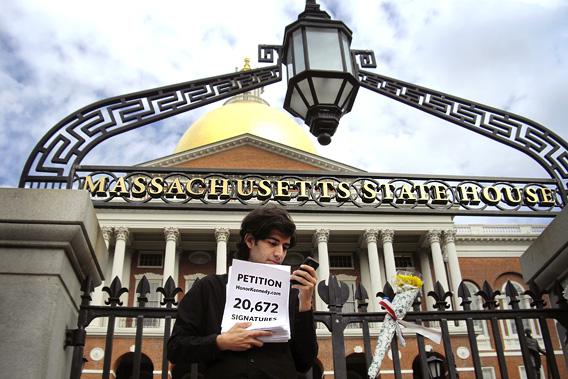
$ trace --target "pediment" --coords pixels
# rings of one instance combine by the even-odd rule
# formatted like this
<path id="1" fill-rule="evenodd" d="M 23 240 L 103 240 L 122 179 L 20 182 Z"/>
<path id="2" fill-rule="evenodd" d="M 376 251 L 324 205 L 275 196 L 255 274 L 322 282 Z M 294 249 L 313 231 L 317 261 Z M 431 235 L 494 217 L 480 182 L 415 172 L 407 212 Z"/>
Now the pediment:
<path id="1" fill-rule="evenodd" d="M 235 137 L 147 162 L 141 164 L 138 166 L 151 167 L 167 167 L 217 169 L 245 169 L 291 171 L 315 171 L 352 172 L 366 172 L 357 168 L 316 155 L 250 134 L 244 134 Z"/>

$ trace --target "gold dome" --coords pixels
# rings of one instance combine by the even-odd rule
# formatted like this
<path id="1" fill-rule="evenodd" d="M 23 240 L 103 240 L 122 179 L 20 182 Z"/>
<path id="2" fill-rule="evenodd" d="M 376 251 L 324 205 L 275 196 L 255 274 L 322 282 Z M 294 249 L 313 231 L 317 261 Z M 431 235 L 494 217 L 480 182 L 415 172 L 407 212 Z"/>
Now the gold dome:
<path id="1" fill-rule="evenodd" d="M 270 106 L 258 97 L 251 95 L 229 100 L 226 104 L 219 108 L 205 114 L 199 119 L 187 130 L 178 143 L 174 152 L 177 153 L 223 140 L 247 133 L 251 134 L 317 155 L 314 144 L 305 130 L 284 112 Z"/>

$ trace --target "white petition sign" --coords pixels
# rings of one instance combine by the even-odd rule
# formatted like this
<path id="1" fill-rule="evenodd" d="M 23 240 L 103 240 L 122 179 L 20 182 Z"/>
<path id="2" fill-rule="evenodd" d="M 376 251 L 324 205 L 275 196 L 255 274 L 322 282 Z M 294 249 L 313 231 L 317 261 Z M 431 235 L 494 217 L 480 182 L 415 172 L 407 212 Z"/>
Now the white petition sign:
<path id="1" fill-rule="evenodd" d="M 290 327 L 288 306 L 289 302 L 290 276 L 290 266 L 262 264 L 234 259 L 229 271 L 225 305 L 222 323 L 222 332 L 229 330 L 233 325 L 239 322 L 253 322 L 248 329 L 253 330 L 267 330 L 272 332 L 272 336 L 258 338 L 265 342 L 287 342 L 290 338 Z"/>

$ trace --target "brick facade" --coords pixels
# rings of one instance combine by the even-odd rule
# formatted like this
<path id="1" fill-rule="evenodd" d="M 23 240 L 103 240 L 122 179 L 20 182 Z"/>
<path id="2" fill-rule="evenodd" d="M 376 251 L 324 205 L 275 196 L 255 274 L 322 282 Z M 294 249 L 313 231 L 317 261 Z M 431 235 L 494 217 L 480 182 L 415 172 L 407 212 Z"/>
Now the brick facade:
<path id="1" fill-rule="evenodd" d="M 319 167 L 294 159 L 253 146 L 246 146 L 240 146 L 206 156 L 195 158 L 177 165 L 175 167 L 185 168 L 240 169 L 276 170 L 293 171 L 321 171 Z"/>
<path id="2" fill-rule="evenodd" d="M 317 166 L 254 146 L 243 145 L 190 160 L 176 166 L 188 168 L 208 168 L 249 169 L 291 171 L 322 171 Z M 520 266 L 518 257 L 499 257 L 498 239 L 488 243 L 495 243 L 495 257 L 460 256 L 459 261 L 462 279 L 473 282 L 480 288 L 486 279 L 494 290 L 501 290 L 507 280 L 512 280 L 527 288 L 520 274 Z M 465 358 L 464 349 L 460 349 L 462 357 L 458 356 L 456 349 L 461 346 L 471 352 L 467 336 L 462 332 L 453 334 L 452 344 L 460 379 L 474 378 L 471 354 Z M 176 283 L 186 292 L 184 275 L 197 274 L 215 274 L 215 259 L 197 267 L 191 264 L 188 258 L 189 251 L 182 251 L 178 254 L 179 264 L 179 273 Z M 162 337 L 152 335 L 152 330 L 147 330 L 148 335 L 144 337 L 142 351 L 153 363 L 155 372 L 161 370 L 162 354 Z M 129 353 L 134 341 L 132 329 L 124 336 L 124 330 L 115 335 L 111 369 L 115 372 L 121 356 Z M 351 335 L 356 329 L 348 329 L 345 341 L 345 353 L 354 368 L 361 366 L 363 342 L 360 337 Z M 324 372 L 333 372 L 331 339 L 323 329 L 319 337 L 319 353 L 318 360 Z M 402 378 L 412 378 L 412 364 L 417 355 L 416 339 L 409 336 L 407 347 L 401 348 Z M 89 361 L 85 364 L 85 370 L 102 370 L 103 360 L 94 361 L 89 355 L 92 349 L 96 347 L 104 349 L 105 341 L 104 336 L 92 336 L 88 338 L 85 348 L 85 355 Z M 481 349 L 481 361 L 483 367 L 494 367 L 495 377 L 499 378 L 499 369 L 493 346 L 493 341 L 489 338 L 485 344 L 486 350 Z M 150 273 L 162 276 L 163 268 L 138 268 L 137 263 L 137 252 L 133 251 L 130 269 L 129 288 L 135 289 L 135 275 Z M 511 379 L 520 378 L 519 368 L 523 363 L 518 349 L 508 349 L 507 354 L 507 367 Z M 356 277 L 357 281 L 361 280 L 359 261 L 354 255 L 354 267 L 350 269 L 332 269 L 331 273 L 337 275 L 343 274 Z M 388 371 L 392 369 L 392 359 L 384 358 L 382 378 L 395 377 Z M 556 350 L 560 350 L 559 342 L 552 322 L 549 323 Z M 565 365 L 561 363 L 563 355 L 557 355 L 562 377 L 568 377 Z M 444 354 L 443 347 L 427 341 L 434 351 Z M 100 374 L 91 374 L 85 373 L 82 378 L 100 378 Z M 134 305 L 134 295 L 130 295 L 128 305 Z M 456 245 L 459 254 L 460 244 L 457 240 Z M 543 363 L 546 371 L 546 363 L 544 358 Z M 329 374 L 324 378 L 333 378 Z M 323 224 L 325 216 L 321 215 Z M 154 378 L 161 377 L 155 373 Z M 372 349 L 375 343 L 373 336 Z M 214 236 L 210 240 L 214 244 Z M 433 272 L 433 265 L 429 268 Z M 489 335 L 491 330 L 488 325 Z"/>

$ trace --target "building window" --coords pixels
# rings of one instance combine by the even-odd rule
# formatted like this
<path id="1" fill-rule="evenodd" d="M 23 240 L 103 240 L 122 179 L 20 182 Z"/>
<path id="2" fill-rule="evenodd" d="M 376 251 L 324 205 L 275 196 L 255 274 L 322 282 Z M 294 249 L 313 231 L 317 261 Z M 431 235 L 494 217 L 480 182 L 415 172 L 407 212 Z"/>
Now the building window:
<path id="1" fill-rule="evenodd" d="M 351 254 L 330 254 L 329 256 L 330 268 L 333 269 L 350 269 L 354 268 L 353 261 L 353 255 Z"/>
<path id="2" fill-rule="evenodd" d="M 469 281 L 463 281 L 470 293 L 470 298 L 471 302 L 470 306 L 471 310 L 479 311 L 483 310 L 483 299 L 479 296 L 475 295 L 479 290 L 476 284 Z M 488 331 L 487 325 L 486 321 L 482 320 L 473 320 L 474 325 L 475 333 L 485 336 L 489 336 Z"/>
<path id="3" fill-rule="evenodd" d="M 410 255 L 403 255 L 401 256 L 395 256 L 395 265 L 397 269 L 400 269 L 415 270 L 414 260 L 412 256 Z"/>
<path id="4" fill-rule="evenodd" d="M 482 367 L 482 378 L 485 379 L 496 379 L 495 373 L 495 369 L 492 367 Z"/>
<path id="5" fill-rule="evenodd" d="M 163 266 L 163 255 L 161 252 L 151 251 L 139 251 L 138 258 L 138 267 L 147 268 L 153 268 L 151 267 L 160 268 Z"/>
<path id="6" fill-rule="evenodd" d="M 146 295 L 148 300 L 149 301 L 145 303 L 145 307 L 160 307 L 161 295 L 157 290 L 158 287 L 162 287 L 162 277 L 163 276 L 151 273 L 147 273 L 142 275 L 135 275 L 136 280 L 135 289 L 138 285 L 143 276 L 145 275 L 149 283 L 150 287 L 150 292 Z M 160 326 L 160 319 L 156 318 L 149 318 L 144 320 L 143 324 L 145 328 L 156 328 Z M 136 305 L 139 306 L 139 304 L 136 297 Z"/>
<path id="7" fill-rule="evenodd" d="M 500 322 L 503 329 L 503 333 L 505 338 L 506 346 L 511 349 L 515 349 L 519 348 L 518 333 L 524 333 L 524 330 L 518 331 L 514 320 L 508 319 Z M 529 296 L 523 294 L 525 290 L 521 284 L 511 281 L 518 294 L 519 303 L 518 304 L 520 309 L 531 309 L 530 304 L 531 300 Z M 522 319 L 522 323 L 523 329 L 530 329 L 533 337 L 538 339 L 542 338 L 540 328 L 536 319 Z M 509 304 L 510 300 L 508 296 L 502 295 L 500 297 L 501 309 L 512 309 Z M 506 283 L 502 289 L 501 293 L 505 294 Z"/>
<path id="8" fill-rule="evenodd" d="M 527 379 L 527 376 L 526 371 L 524 366 L 518 366 L 519 370 L 519 378 L 522 379 Z M 545 378 L 544 371 L 544 369 L 541 365 L 540 370 L 540 378 Z"/>
<path id="9" fill-rule="evenodd" d="M 198 273 L 194 274 L 184 275 L 185 285 L 185 292 L 187 293 L 198 279 L 200 279 L 206 276 L 206 274 L 202 273 Z"/>
<path id="10" fill-rule="evenodd" d="M 349 290 L 349 296 L 342 308 L 342 313 L 348 313 L 357 312 L 357 303 L 355 299 L 356 285 L 356 276 L 340 274 L 341 275 L 337 275 L 337 280 L 344 283 L 348 286 Z M 359 328 L 361 327 L 359 323 L 352 323 L 347 325 L 347 329 L 355 328 Z"/>

